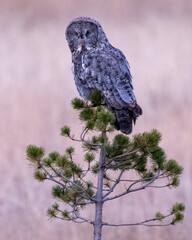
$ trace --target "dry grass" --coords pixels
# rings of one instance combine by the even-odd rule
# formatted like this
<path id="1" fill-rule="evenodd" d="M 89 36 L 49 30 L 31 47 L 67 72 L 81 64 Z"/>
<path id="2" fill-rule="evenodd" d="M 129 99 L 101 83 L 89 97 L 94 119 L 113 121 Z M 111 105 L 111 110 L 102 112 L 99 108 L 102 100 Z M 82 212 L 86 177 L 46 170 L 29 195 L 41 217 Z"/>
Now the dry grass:
<path id="1" fill-rule="evenodd" d="M 30 239 L 49 240 L 71 239 L 75 240 L 92 239 L 92 228 L 86 225 L 75 225 L 71 223 L 55 221 L 47 221 L 46 210 L 52 202 L 50 195 L 50 184 L 40 184 L 34 181 L 31 168 L 26 160 L 25 151 L 26 144 L 34 144 L 44 146 L 48 152 L 55 150 L 62 152 L 67 144 L 63 138 L 59 136 L 59 128 L 65 124 L 70 124 L 76 132 L 80 131 L 76 115 L 70 107 L 70 100 L 78 94 L 75 87 L 71 70 L 71 57 L 65 39 L 65 27 L 74 17 L 83 15 L 95 17 L 101 22 L 112 44 L 121 49 L 127 57 L 132 67 L 133 82 L 138 101 L 144 110 L 144 114 L 138 121 L 134 129 L 134 133 L 150 130 L 156 127 L 163 135 L 162 145 L 166 150 L 168 157 L 177 159 L 185 168 L 180 187 L 171 191 L 167 190 L 157 190 L 142 192 L 120 200 L 120 206 L 117 201 L 105 207 L 105 217 L 114 221 L 123 221 L 142 220 L 152 216 L 156 210 L 166 211 L 169 206 L 176 201 L 183 201 L 187 207 L 186 217 L 183 223 L 175 227 L 161 228 L 150 228 L 138 227 L 134 228 L 104 229 L 104 239 L 150 240 L 154 239 L 171 240 L 189 240 L 192 233 L 190 225 L 192 220 L 191 211 L 192 190 L 191 186 L 192 156 L 191 140 L 192 126 L 191 68 L 192 42 L 191 10 L 192 4 L 188 1 L 136 1 L 74 1 L 21 1 L 1 1 L 0 6 L 0 120 L 0 151 L 1 155 L 0 180 L 1 184 L 0 197 L 0 240 L 26 240 Z"/>

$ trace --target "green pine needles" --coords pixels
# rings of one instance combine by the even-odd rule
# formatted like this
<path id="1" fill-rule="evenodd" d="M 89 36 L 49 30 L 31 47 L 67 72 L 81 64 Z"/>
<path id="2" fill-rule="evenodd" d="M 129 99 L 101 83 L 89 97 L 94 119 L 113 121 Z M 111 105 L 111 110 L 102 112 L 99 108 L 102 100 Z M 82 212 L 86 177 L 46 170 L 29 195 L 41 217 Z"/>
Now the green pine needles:
<path id="1" fill-rule="evenodd" d="M 103 204 L 131 193 L 149 188 L 171 188 L 178 187 L 180 182 L 180 178 L 183 168 L 174 160 L 168 159 L 164 151 L 159 145 L 162 137 L 160 133 L 156 130 L 135 135 L 131 138 L 123 134 L 118 134 L 111 140 L 109 140 L 110 133 L 114 131 L 113 123 L 115 119 L 113 114 L 103 107 L 100 93 L 94 89 L 90 96 L 90 101 L 86 102 L 78 98 L 73 99 L 72 104 L 73 108 L 78 111 L 80 119 L 84 126 L 83 130 L 79 138 L 76 138 L 69 126 L 64 126 L 61 130 L 61 135 L 71 139 L 73 141 L 81 142 L 84 153 L 84 158 L 80 164 L 76 162 L 77 154 L 74 147 L 70 147 L 65 150 L 65 155 L 54 151 L 45 158 L 45 150 L 41 147 L 37 147 L 31 144 L 27 148 L 27 159 L 35 166 L 34 177 L 39 181 L 49 180 L 53 182 L 52 195 L 56 202 L 53 206 L 48 209 L 47 213 L 50 218 L 56 218 L 79 223 L 86 222 L 94 225 L 94 239 L 101 239 L 101 230 L 103 226 L 131 226 L 135 225 L 156 226 L 161 226 L 174 225 L 182 221 L 184 216 L 185 206 L 181 203 L 174 204 L 166 215 L 158 211 L 153 218 L 135 223 L 125 223 L 121 224 L 117 223 L 103 222 L 102 218 Z M 95 203 L 95 219 L 90 219 L 83 217 L 83 213 L 84 208 Z M 124 188 L 121 193 L 116 193 L 116 189 L 119 184 L 123 184 Z"/>

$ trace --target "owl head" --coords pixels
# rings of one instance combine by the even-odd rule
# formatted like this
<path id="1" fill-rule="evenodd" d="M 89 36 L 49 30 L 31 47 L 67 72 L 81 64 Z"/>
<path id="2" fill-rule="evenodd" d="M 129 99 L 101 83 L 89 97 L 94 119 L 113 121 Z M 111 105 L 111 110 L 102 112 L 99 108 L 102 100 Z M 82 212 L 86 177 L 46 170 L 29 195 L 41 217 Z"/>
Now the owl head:
<path id="1" fill-rule="evenodd" d="M 91 18 L 85 17 L 81 17 L 73 20 L 68 26 L 66 30 L 66 38 L 70 49 L 72 53 L 78 51 L 78 52 L 90 50 L 94 48 L 103 47 L 108 43 L 108 41 L 104 32 L 100 24 L 95 20 Z"/>

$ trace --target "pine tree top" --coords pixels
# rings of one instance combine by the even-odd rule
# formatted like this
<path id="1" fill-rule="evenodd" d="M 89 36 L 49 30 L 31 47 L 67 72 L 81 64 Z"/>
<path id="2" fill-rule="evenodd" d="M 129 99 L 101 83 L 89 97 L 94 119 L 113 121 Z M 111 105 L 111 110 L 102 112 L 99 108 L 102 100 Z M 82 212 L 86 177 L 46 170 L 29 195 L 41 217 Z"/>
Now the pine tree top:
<path id="1" fill-rule="evenodd" d="M 165 151 L 159 146 L 162 139 L 161 133 L 154 129 L 149 132 L 136 134 L 131 137 L 118 132 L 113 138 L 108 136 L 114 131 L 114 115 L 103 106 L 101 96 L 99 92 L 94 90 L 90 97 L 90 101 L 86 101 L 76 98 L 72 100 L 72 106 L 78 112 L 80 121 L 84 127 L 80 137 L 76 139 L 75 135 L 69 126 L 65 126 L 61 128 L 61 135 L 70 139 L 74 142 L 81 142 L 84 153 L 84 157 L 81 164 L 76 163 L 75 144 L 67 148 L 63 155 L 56 151 L 50 153 L 46 158 L 44 148 L 31 145 L 27 146 L 27 158 L 35 167 L 34 177 L 39 181 L 50 180 L 56 184 L 52 189 L 52 195 L 54 199 L 58 201 L 52 207 L 48 209 L 48 216 L 51 218 L 58 218 L 69 221 L 81 221 L 95 224 L 92 220 L 86 219 L 81 217 L 80 213 L 85 207 L 97 202 L 97 188 L 94 184 L 91 177 L 89 180 L 90 173 L 96 176 L 102 168 L 103 178 L 103 189 L 102 202 L 110 201 L 133 192 L 139 191 L 150 187 L 159 189 L 167 187 L 169 188 L 178 187 L 183 169 L 175 160 L 167 158 Z M 185 208 L 182 203 L 177 203 L 172 206 L 171 210 L 167 215 L 157 212 L 154 218 L 134 225 L 145 225 L 149 226 L 148 223 L 157 221 L 161 222 L 166 218 L 172 217 L 168 224 L 156 224 L 161 226 L 168 225 L 173 225 L 183 220 Z M 124 184 L 125 190 L 119 194 L 114 194 L 117 184 Z M 134 180 L 128 178 L 129 171 L 135 172 L 138 178 Z M 98 152 L 102 153 L 103 159 L 102 167 L 97 160 Z M 65 204 L 72 208 L 71 212 L 62 208 L 59 203 Z M 110 226 L 109 222 L 102 225 Z M 127 224 L 127 226 L 131 226 L 135 224 Z M 118 175 L 117 179 L 113 177 Z"/>

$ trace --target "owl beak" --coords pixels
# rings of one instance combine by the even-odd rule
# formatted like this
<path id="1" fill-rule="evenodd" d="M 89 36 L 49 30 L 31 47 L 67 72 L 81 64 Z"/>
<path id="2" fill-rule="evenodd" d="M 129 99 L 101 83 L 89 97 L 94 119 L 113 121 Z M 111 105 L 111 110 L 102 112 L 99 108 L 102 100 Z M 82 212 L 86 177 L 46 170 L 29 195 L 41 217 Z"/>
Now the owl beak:
<path id="1" fill-rule="evenodd" d="M 82 49 L 86 48 L 85 47 L 85 40 L 83 39 L 82 38 L 81 43 Z"/>
<path id="2" fill-rule="evenodd" d="M 84 50 L 85 50 L 85 41 L 86 40 L 82 39 L 79 46 L 77 50 L 79 51 L 77 52 L 80 52 Z"/>

